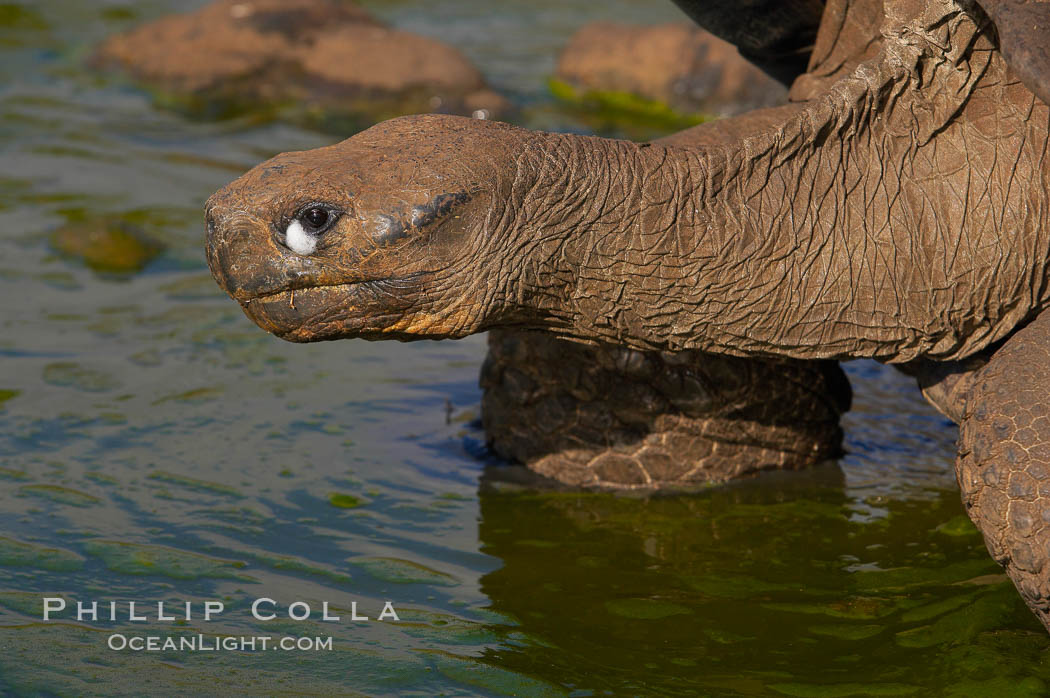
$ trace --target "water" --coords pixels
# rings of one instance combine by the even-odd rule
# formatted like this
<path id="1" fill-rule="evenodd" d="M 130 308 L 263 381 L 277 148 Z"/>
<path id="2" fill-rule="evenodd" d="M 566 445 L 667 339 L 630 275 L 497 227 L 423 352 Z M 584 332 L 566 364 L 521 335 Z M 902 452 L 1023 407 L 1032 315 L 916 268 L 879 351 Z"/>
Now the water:
<path id="1" fill-rule="evenodd" d="M 187 692 L 446 695 L 1041 695 L 1050 681 L 1050 641 L 987 553 L 961 508 L 952 475 L 955 429 L 921 401 L 910 380 L 874 363 L 848 365 L 858 398 L 846 421 L 849 456 L 809 472 L 775 474 L 690 496 L 635 497 L 523 491 L 505 466 L 484 455 L 477 418 L 483 337 L 445 343 L 288 345 L 257 330 L 213 284 L 202 257 L 201 206 L 208 194 L 266 156 L 330 143 L 336 136 L 250 118 L 205 123 L 155 108 L 144 91 L 82 67 L 93 45 L 109 33 L 188 5 L 172 0 L 49 3 L 0 4 L 0 292 L 5 301 L 0 327 L 0 690 L 15 694 L 98 695 Z M 400 26 L 453 41 L 482 66 L 493 85 L 522 107 L 519 120 L 534 127 L 655 135 L 650 127 L 598 123 L 552 106 L 543 89 L 557 49 L 577 26 L 592 18 L 675 19 L 674 7 L 622 0 L 595 9 L 587 2 L 404 2 L 375 3 L 373 11 Z M 134 652 L 106 647 L 110 635 L 333 637 L 331 651 Z M 81 600 L 195 603 L 190 621 L 144 621 L 86 622 L 41 620 L 43 596 Z M 109 269 L 78 243 L 86 230 L 105 230 L 124 261 Z M 259 597 L 273 598 L 283 617 L 255 621 L 248 606 Z M 294 600 L 311 604 L 310 620 L 289 620 L 286 610 Z M 226 611 L 207 623 L 199 616 L 205 601 L 223 600 Z M 389 599 L 401 621 L 375 620 Z M 320 620 L 324 600 L 340 621 Z M 351 621 L 351 603 L 372 621 Z"/>

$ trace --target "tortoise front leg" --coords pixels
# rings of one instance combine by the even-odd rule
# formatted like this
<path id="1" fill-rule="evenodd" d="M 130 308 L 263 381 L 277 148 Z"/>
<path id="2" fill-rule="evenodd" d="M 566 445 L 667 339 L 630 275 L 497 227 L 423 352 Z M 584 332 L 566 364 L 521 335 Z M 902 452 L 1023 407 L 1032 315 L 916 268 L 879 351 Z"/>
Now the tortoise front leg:
<path id="1" fill-rule="evenodd" d="M 768 468 L 798 469 L 841 454 L 839 417 L 850 405 L 850 384 L 835 361 L 760 360 L 712 355 L 697 351 L 645 352 L 609 345 L 588 345 L 562 340 L 541 332 L 493 331 L 481 378 L 483 423 L 490 445 L 500 455 L 523 463 L 532 470 L 571 486 L 592 486 L 626 489 L 678 488 L 730 479 Z"/>
<path id="2" fill-rule="evenodd" d="M 957 476 L 969 516 L 981 531 L 991 555 L 1004 567 L 1030 608 L 1050 631 L 1050 312 L 1046 311 L 1010 338 L 975 375 L 960 428 Z"/>

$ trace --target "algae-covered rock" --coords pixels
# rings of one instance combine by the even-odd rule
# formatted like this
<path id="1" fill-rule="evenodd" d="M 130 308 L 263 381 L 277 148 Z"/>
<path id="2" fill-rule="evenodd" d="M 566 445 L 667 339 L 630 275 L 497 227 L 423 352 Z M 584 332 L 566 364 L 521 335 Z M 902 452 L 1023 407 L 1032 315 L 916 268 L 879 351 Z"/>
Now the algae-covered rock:
<path id="1" fill-rule="evenodd" d="M 50 237 L 51 246 L 62 255 L 81 260 L 88 267 L 98 272 L 117 274 L 130 274 L 140 271 L 163 251 L 163 246 L 146 235 L 141 227 L 118 218 L 103 218 L 72 221 L 53 231 Z"/>
<path id="2" fill-rule="evenodd" d="M 694 25 L 681 23 L 641 26 L 610 22 L 595 22 L 585 26 L 574 35 L 559 57 L 552 88 L 555 95 L 565 99 L 654 116 L 687 120 L 689 116 L 704 115 L 717 116 L 780 103 L 786 99 L 786 89 L 739 55 L 736 48 Z"/>
<path id="3" fill-rule="evenodd" d="M 97 66 L 119 69 L 155 90 L 160 102 L 207 116 L 221 116 L 262 107 L 289 109 L 305 118 L 324 121 L 334 114 L 357 116 L 369 121 L 399 114 L 426 111 L 492 115 L 506 109 L 507 101 L 487 88 L 481 74 L 458 50 L 439 41 L 386 27 L 354 4 L 332 0 L 218 0 L 193 13 L 168 16 L 105 40 L 91 60 Z"/>

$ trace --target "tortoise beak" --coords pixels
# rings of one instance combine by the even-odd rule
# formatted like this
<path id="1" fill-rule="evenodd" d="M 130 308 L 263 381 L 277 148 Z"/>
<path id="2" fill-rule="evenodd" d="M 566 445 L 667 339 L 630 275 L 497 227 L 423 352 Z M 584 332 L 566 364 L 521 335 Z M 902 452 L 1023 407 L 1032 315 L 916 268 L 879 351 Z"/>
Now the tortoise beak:
<path id="1" fill-rule="evenodd" d="M 212 275 L 227 294 L 241 302 L 251 298 L 281 290 L 287 283 L 287 273 L 276 263 L 281 257 L 280 251 L 271 242 L 267 224 L 254 217 L 242 214 L 219 216 L 212 209 L 206 215 L 207 229 L 206 256 Z"/>

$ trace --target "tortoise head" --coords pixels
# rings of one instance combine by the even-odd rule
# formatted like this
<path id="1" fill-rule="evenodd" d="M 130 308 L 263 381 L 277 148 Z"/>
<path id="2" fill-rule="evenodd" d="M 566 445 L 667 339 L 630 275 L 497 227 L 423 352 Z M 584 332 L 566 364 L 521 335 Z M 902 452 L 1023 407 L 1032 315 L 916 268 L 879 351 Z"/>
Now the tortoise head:
<path id="1" fill-rule="evenodd" d="M 259 326 L 285 339 L 302 342 L 350 337 L 406 339 L 460 337 L 483 328 L 503 261 L 495 251 L 514 180 L 516 160 L 526 148 L 530 132 L 503 124 L 447 116 L 416 116 L 387 121 L 341 143 L 310 151 L 285 153 L 261 164 L 213 195 L 207 203 L 207 257 L 213 276 Z"/>

